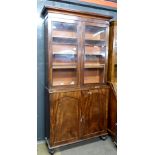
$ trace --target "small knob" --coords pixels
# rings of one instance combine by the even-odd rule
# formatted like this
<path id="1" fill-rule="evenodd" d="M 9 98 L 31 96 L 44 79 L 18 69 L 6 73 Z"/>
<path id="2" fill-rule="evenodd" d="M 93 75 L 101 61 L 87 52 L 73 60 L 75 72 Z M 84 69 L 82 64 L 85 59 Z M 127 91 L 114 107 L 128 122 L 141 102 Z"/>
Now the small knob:
<path id="1" fill-rule="evenodd" d="M 81 118 L 80 121 L 81 123 L 83 120 L 83 118 Z"/>
<path id="2" fill-rule="evenodd" d="M 84 116 L 82 116 L 80 120 L 80 122 L 83 122 L 84 118 Z"/>
<path id="3" fill-rule="evenodd" d="M 87 93 L 91 95 L 93 93 L 90 91 Z"/>

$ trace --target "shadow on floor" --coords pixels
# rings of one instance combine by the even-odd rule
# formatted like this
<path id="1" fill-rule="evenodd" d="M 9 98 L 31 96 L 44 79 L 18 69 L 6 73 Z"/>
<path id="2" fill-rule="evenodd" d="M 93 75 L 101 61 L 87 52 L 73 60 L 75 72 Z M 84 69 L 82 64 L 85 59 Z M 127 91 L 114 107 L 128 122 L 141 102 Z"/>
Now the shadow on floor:
<path id="1" fill-rule="evenodd" d="M 112 141 L 110 137 L 109 137 L 104 141 L 99 138 L 96 138 L 84 141 L 74 144 L 62 147 L 56 150 L 55 154 L 53 155 L 117 155 L 117 151 L 116 147 Z M 37 148 L 37 155 L 51 155 L 48 152 L 47 146 L 44 141 L 44 143 L 38 143 Z"/>

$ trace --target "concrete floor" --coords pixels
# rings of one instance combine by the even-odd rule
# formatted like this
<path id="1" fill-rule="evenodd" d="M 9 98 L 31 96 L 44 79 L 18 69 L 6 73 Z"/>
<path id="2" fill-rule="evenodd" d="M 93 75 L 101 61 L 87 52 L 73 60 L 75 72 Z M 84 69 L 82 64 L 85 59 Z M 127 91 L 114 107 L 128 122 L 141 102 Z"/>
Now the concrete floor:
<path id="1" fill-rule="evenodd" d="M 104 141 L 103 141 L 98 138 L 82 142 L 73 145 L 67 146 L 57 150 L 54 155 L 117 155 L 117 149 L 115 145 L 113 143 L 110 137 L 109 137 Z M 37 147 L 37 155 L 51 155 L 48 152 L 47 146 L 46 146 L 45 142 L 38 142 Z"/>

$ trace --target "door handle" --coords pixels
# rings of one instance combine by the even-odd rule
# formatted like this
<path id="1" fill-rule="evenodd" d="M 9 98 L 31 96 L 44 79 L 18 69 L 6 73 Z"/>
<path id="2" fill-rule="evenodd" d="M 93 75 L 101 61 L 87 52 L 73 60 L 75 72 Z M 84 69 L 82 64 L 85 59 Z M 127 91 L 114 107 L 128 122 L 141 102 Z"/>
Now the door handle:
<path id="1" fill-rule="evenodd" d="M 81 123 L 83 119 L 81 117 L 80 121 Z"/>
<path id="2" fill-rule="evenodd" d="M 91 95 L 93 93 L 90 91 L 87 93 Z"/>
<path id="3" fill-rule="evenodd" d="M 80 122 L 83 122 L 84 118 L 84 116 L 82 116 L 80 120 Z"/>

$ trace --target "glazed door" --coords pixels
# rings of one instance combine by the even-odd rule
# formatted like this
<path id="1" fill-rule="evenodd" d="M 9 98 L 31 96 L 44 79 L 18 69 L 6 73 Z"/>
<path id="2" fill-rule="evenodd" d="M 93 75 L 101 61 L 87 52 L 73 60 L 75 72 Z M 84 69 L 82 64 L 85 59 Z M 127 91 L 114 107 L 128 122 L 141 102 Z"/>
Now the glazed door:
<path id="1" fill-rule="evenodd" d="M 83 80 L 82 82 L 84 85 L 89 84 L 102 84 L 106 82 L 107 63 L 108 39 L 108 25 L 99 23 L 101 24 L 95 23 L 85 22 L 83 25 L 84 29 L 83 42 L 83 50 L 84 48 L 83 55 L 83 72 L 84 70 L 83 76 Z"/>
<path id="2" fill-rule="evenodd" d="M 107 125 L 107 109 L 108 93 L 108 89 L 93 89 L 91 90 L 83 90 L 81 93 L 81 99 L 82 101 L 80 107 L 80 137 L 83 138 L 88 138 L 93 136 L 100 135 L 103 133 L 106 133 Z"/>
<path id="3" fill-rule="evenodd" d="M 50 145 L 53 146 L 59 145 L 71 142 L 78 140 L 79 134 L 79 112 L 78 110 L 79 106 L 80 92 L 78 91 L 74 91 L 76 92 L 64 92 L 54 93 L 51 95 L 50 110 L 50 124 L 51 128 L 50 133 Z"/>
<path id="4" fill-rule="evenodd" d="M 51 47 L 50 61 L 51 71 L 51 86 L 54 87 L 77 86 L 78 84 L 78 68 L 79 70 L 78 63 L 78 32 L 78 22 L 74 21 L 75 20 L 60 19 L 52 18 L 51 31 L 52 32 L 51 39 L 52 42 Z"/>

